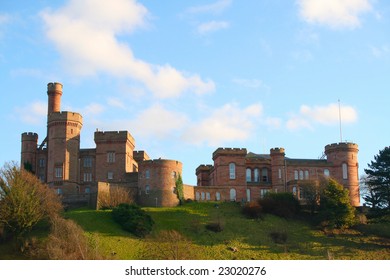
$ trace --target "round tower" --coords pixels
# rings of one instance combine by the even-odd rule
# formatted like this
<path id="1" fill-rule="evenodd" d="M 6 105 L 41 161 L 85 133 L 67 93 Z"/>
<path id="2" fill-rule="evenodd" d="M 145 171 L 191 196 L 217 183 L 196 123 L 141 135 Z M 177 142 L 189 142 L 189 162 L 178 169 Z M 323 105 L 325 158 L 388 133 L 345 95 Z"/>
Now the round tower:
<path id="1" fill-rule="evenodd" d="M 182 163 L 175 160 L 167 160 L 160 159 L 156 160 L 147 160 L 139 163 L 138 180 L 138 201 L 140 205 L 152 207 L 168 207 L 177 206 L 179 202 L 177 195 L 175 191 L 176 183 L 179 174 L 182 174 Z"/>
<path id="2" fill-rule="evenodd" d="M 47 87 L 48 101 L 48 115 L 49 115 L 54 112 L 60 112 L 61 104 L 61 99 L 63 86 L 61 83 L 55 82 L 53 83 L 48 83 Z"/>
<path id="3" fill-rule="evenodd" d="M 271 162 L 272 184 L 274 189 L 275 188 L 279 190 L 277 191 L 286 191 L 285 186 L 286 188 L 285 179 L 285 171 L 286 173 L 285 166 L 285 149 L 283 148 L 274 148 L 270 150 Z"/>
<path id="4" fill-rule="evenodd" d="M 21 167 L 34 173 L 36 172 L 36 158 L 38 142 L 38 134 L 36 133 L 30 132 L 21 134 Z"/>
<path id="5" fill-rule="evenodd" d="M 353 206 L 360 206 L 359 178 L 358 169 L 358 145 L 354 143 L 341 143 L 336 143 L 325 146 L 325 154 L 326 154 L 328 163 L 331 163 L 330 176 L 340 183 L 349 190 L 350 194 L 350 201 Z"/>

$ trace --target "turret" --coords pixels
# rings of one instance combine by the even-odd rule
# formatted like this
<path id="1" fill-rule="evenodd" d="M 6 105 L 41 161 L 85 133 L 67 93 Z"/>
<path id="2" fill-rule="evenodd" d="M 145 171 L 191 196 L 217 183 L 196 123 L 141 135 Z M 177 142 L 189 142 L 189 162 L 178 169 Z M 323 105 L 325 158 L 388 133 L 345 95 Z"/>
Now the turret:
<path id="1" fill-rule="evenodd" d="M 38 134 L 36 133 L 30 132 L 21 134 L 21 167 L 34 173 L 36 172 L 36 159 L 38 140 Z"/>
<path id="2" fill-rule="evenodd" d="M 336 180 L 349 190 L 351 203 L 354 206 L 359 206 L 360 204 L 359 186 L 358 163 L 358 145 L 353 143 L 341 143 L 336 143 L 325 146 L 325 153 L 327 157 L 327 161 L 333 165 L 330 171 L 330 176 Z"/>
<path id="3" fill-rule="evenodd" d="M 54 112 L 60 112 L 61 110 L 61 100 L 63 84 L 56 82 L 54 83 L 48 83 L 47 87 L 48 101 L 48 115 L 49 115 Z"/>
<path id="4" fill-rule="evenodd" d="M 273 187 L 278 189 L 278 191 L 285 191 L 286 184 L 285 182 L 286 178 L 285 161 L 285 149 L 283 148 L 274 148 L 270 150 L 271 162 L 272 177 Z"/>

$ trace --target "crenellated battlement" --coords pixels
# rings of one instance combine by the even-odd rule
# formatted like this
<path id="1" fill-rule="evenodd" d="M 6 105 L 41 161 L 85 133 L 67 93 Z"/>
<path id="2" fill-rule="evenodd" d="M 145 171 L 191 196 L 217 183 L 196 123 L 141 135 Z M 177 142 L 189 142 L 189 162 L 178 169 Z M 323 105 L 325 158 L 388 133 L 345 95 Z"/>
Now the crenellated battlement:
<path id="1" fill-rule="evenodd" d="M 150 158 L 148 154 L 144 151 L 133 151 L 133 156 L 134 160 L 136 160 L 138 162 L 146 160 L 150 160 Z"/>
<path id="2" fill-rule="evenodd" d="M 82 126 L 83 120 L 83 118 L 81 114 L 74 112 L 66 111 L 62 111 L 60 112 L 55 112 L 51 113 L 48 117 L 48 123 L 55 122 L 67 121 L 76 122 L 80 123 Z"/>
<path id="3" fill-rule="evenodd" d="M 271 155 L 274 154 L 285 154 L 285 149 L 281 147 L 276 147 L 278 148 L 274 148 L 270 149 L 270 153 Z"/>
<path id="4" fill-rule="evenodd" d="M 246 156 L 247 154 L 247 149 L 245 148 L 218 148 L 213 154 L 213 159 L 214 159 L 218 156 L 224 155 L 235 156 Z"/>
<path id="5" fill-rule="evenodd" d="M 22 141 L 37 141 L 38 139 L 38 134 L 33 132 L 25 132 L 21 134 L 22 138 Z"/>
<path id="6" fill-rule="evenodd" d="M 325 147 L 325 153 L 333 152 L 336 151 L 349 150 L 353 150 L 357 152 L 358 150 L 358 145 L 354 143 L 348 142 L 339 142 L 341 143 L 336 143 L 330 144 L 326 146 Z"/>
<path id="7" fill-rule="evenodd" d="M 47 84 L 47 89 L 48 93 L 51 92 L 55 92 L 62 93 L 63 85 L 61 83 L 57 82 L 51 82 Z"/>
<path id="8" fill-rule="evenodd" d="M 94 135 L 94 137 L 95 143 L 102 142 L 110 142 L 108 141 L 115 142 L 124 142 L 129 141 L 134 144 L 135 140 L 132 136 L 128 131 L 96 131 Z"/>

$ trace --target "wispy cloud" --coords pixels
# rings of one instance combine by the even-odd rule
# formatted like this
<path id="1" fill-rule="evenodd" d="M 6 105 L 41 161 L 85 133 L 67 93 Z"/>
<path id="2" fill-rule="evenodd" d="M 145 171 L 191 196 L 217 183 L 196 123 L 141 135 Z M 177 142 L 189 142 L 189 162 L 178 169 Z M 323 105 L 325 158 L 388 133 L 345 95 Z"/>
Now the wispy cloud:
<path id="1" fill-rule="evenodd" d="M 390 56 L 390 45 L 385 45 L 387 44 L 380 46 L 372 46 L 370 47 L 372 55 L 377 58 L 381 58 L 385 57 Z"/>
<path id="2" fill-rule="evenodd" d="M 206 13 L 211 14 L 219 14 L 223 12 L 226 9 L 231 6 L 232 2 L 232 0 L 219 0 L 219 1 L 209 4 L 197 6 L 194 6 L 187 9 L 187 13 L 194 14 L 198 14 L 202 13 L 202 14 Z"/>
<path id="3" fill-rule="evenodd" d="M 307 22 L 313 24 L 318 24 L 327 26 L 338 29 L 343 28 L 355 28 L 361 25 L 360 16 L 365 13 L 369 12 L 373 9 L 370 0 L 302 0 L 298 0 L 299 12 L 302 19 Z"/>
<path id="4" fill-rule="evenodd" d="M 289 130 L 309 129 L 313 129 L 316 124 L 325 125 L 334 125 L 339 123 L 340 118 L 340 111 L 341 113 L 341 118 L 343 123 L 347 124 L 356 122 L 358 118 L 358 113 L 354 107 L 345 105 L 341 106 L 339 112 L 339 106 L 337 103 L 333 103 L 325 106 L 312 106 L 302 105 L 300 108 L 299 113 L 292 114 L 286 125 Z"/>
<path id="5" fill-rule="evenodd" d="M 262 80 L 256 79 L 235 78 L 234 78 L 232 81 L 236 84 L 247 88 L 255 89 L 264 88 L 268 90 L 269 90 L 269 86 L 265 84 Z"/>
<path id="6" fill-rule="evenodd" d="M 40 125 L 45 122 L 45 120 L 47 116 L 47 104 L 46 102 L 36 101 L 22 107 L 17 107 L 13 110 L 23 123 L 24 123 L 32 125 Z"/>
<path id="7" fill-rule="evenodd" d="M 255 126 L 256 120 L 261 116 L 263 109 L 261 104 L 254 104 L 242 109 L 236 104 L 232 104 L 228 103 L 220 108 L 217 108 L 210 112 L 209 116 L 189 126 L 183 135 L 183 140 L 189 143 L 197 145 L 206 144 L 212 146 L 216 146 L 233 141 L 239 141 L 246 140 L 251 134 L 251 132 Z"/>
<path id="8" fill-rule="evenodd" d="M 103 73 L 118 77 L 131 79 L 139 82 L 157 98 L 168 98 L 177 97 L 186 92 L 193 92 L 197 94 L 202 94 L 216 90 L 214 81 L 202 79 L 198 74 L 188 74 L 176 69 L 169 64 L 161 65 L 155 65 L 136 58 L 128 45 L 118 39 L 119 35 L 129 34 L 148 25 L 149 11 L 141 4 L 134 0 L 95 1 L 91 0 L 70 0 L 66 5 L 56 11 L 46 10 L 41 12 L 41 16 L 45 24 L 47 37 L 53 42 L 63 58 L 63 64 L 70 73 L 79 76 L 88 76 Z"/>
<path id="9" fill-rule="evenodd" d="M 199 25 L 198 24 L 197 31 L 198 33 L 202 35 L 203 35 L 214 32 L 224 29 L 227 29 L 230 25 L 228 22 L 224 21 L 214 21 L 214 20 L 212 21 L 203 23 Z"/>

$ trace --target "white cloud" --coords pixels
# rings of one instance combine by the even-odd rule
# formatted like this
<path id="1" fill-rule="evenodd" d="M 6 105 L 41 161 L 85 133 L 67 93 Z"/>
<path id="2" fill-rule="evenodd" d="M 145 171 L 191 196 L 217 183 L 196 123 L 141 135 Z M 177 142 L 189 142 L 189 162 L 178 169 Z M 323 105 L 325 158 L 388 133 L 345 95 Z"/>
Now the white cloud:
<path id="1" fill-rule="evenodd" d="M 368 12 L 372 10 L 370 0 L 298 0 L 298 4 L 300 8 L 300 15 L 306 22 L 328 26 L 332 28 L 354 28 L 360 26 L 360 21 L 359 16 L 364 13 Z"/>
<path id="2" fill-rule="evenodd" d="M 209 22 L 203 23 L 197 26 L 197 32 L 202 35 L 206 35 L 204 34 L 215 32 L 223 29 L 227 29 L 229 27 L 229 23 L 225 21 L 211 21 Z"/>
<path id="3" fill-rule="evenodd" d="M 115 98 L 108 98 L 107 100 L 107 104 L 113 107 L 119 108 L 124 110 L 125 106 L 124 102 L 119 99 Z"/>
<path id="4" fill-rule="evenodd" d="M 102 105 L 97 103 L 93 103 L 89 104 L 80 111 L 84 115 L 98 115 L 102 113 L 105 109 L 106 108 Z"/>
<path id="5" fill-rule="evenodd" d="M 19 116 L 20 120 L 24 123 L 34 125 L 41 125 L 41 124 L 46 122 L 47 112 L 47 103 L 45 102 L 37 101 L 32 103 L 31 103 L 23 107 L 17 107 L 13 110 L 15 111 L 17 116 Z"/>
<path id="6" fill-rule="evenodd" d="M 268 117 L 265 120 L 265 124 L 269 127 L 274 129 L 278 129 L 280 128 L 282 124 L 282 120 L 280 118 Z"/>
<path id="7" fill-rule="evenodd" d="M 145 110 L 139 114 L 135 120 L 129 122 L 129 126 L 133 128 L 134 132 L 138 135 L 145 137 L 154 137 L 160 139 L 166 138 L 172 136 L 172 132 L 173 133 L 182 129 L 187 123 L 187 117 L 183 113 L 170 111 L 166 109 L 160 104 L 156 104 Z"/>
<path id="8" fill-rule="evenodd" d="M 55 45 L 62 56 L 64 65 L 70 73 L 80 76 L 89 76 L 104 73 L 119 77 L 129 78 L 140 82 L 158 98 L 168 98 L 180 96 L 183 92 L 190 91 L 201 94 L 215 90 L 215 85 L 211 80 L 203 81 L 198 75 L 186 74 L 174 68 L 168 64 L 164 65 L 154 65 L 135 58 L 130 47 L 119 40 L 117 36 L 130 33 L 138 28 L 146 26 L 149 13 L 147 9 L 135 0 L 117 0 L 107 1 L 81 0 L 71 0 L 68 4 L 55 11 L 45 10 L 40 14 L 46 25 L 46 35 Z"/>
<path id="9" fill-rule="evenodd" d="M 356 109 L 351 106 L 341 106 L 339 112 L 339 104 L 333 103 L 326 106 L 317 106 L 311 107 L 306 105 L 302 105 L 298 114 L 293 114 L 287 122 L 287 128 L 290 130 L 298 130 L 304 128 L 312 129 L 315 124 L 328 125 L 334 125 L 339 123 L 340 119 L 340 111 L 341 113 L 341 119 L 344 124 L 347 124 L 357 122 L 358 116 Z"/>
<path id="10" fill-rule="evenodd" d="M 390 46 L 388 45 L 384 45 L 380 46 L 371 46 L 371 52 L 374 57 L 378 58 L 382 58 L 387 56 L 390 55 Z"/>
<path id="11" fill-rule="evenodd" d="M 214 14 L 218 14 L 222 13 L 225 9 L 231 6 L 232 2 L 232 0 L 220 0 L 218 1 L 210 4 L 198 6 L 194 6 L 187 9 L 187 12 L 191 14 L 209 13 Z"/>
<path id="12" fill-rule="evenodd" d="M 255 104 L 242 109 L 237 106 L 237 104 L 227 104 L 219 108 L 215 109 L 209 113 L 210 116 L 200 121 L 189 126 L 183 135 L 184 141 L 194 144 L 199 145 L 206 143 L 211 146 L 217 146 L 227 142 L 247 139 L 250 135 L 258 118 L 261 116 L 263 109 L 261 104 Z"/>

